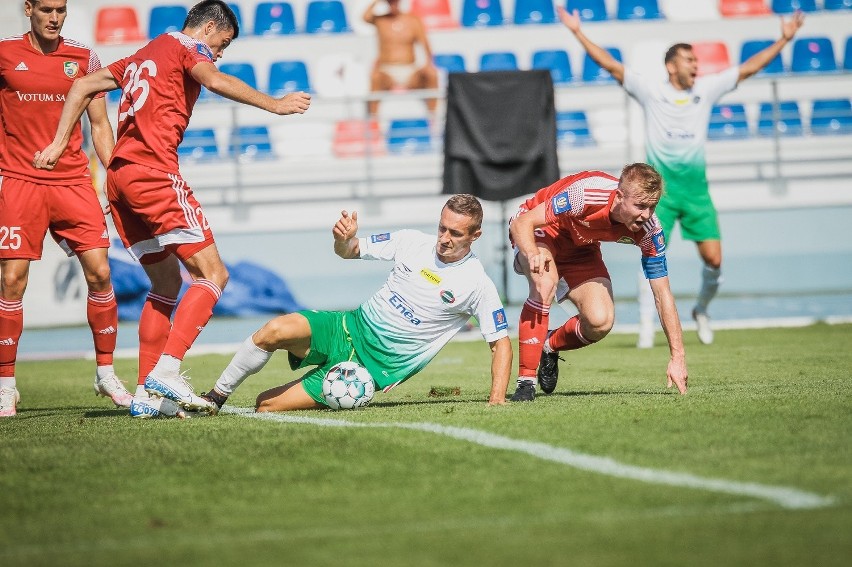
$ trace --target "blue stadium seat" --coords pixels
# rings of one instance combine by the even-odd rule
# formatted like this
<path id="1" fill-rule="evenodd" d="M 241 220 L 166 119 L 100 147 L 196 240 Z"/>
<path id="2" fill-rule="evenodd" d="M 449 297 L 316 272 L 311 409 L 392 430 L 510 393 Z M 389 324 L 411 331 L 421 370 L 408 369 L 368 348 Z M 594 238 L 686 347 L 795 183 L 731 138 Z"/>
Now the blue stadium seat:
<path id="1" fill-rule="evenodd" d="M 852 104 L 848 98 L 843 99 L 824 99 L 814 100 L 811 117 L 811 133 L 815 135 L 845 135 L 852 134 Z"/>
<path id="2" fill-rule="evenodd" d="M 573 77 L 571 69 L 570 62 L 567 52 L 563 50 L 541 50 L 533 53 L 531 67 L 533 69 L 546 69 L 550 70 L 554 85 L 566 84 L 573 81 Z"/>
<path id="3" fill-rule="evenodd" d="M 774 43 L 774 40 L 748 40 L 743 43 L 741 47 L 740 58 L 740 64 L 741 64 L 757 53 Z M 785 73 L 781 52 L 775 56 L 765 68 L 759 71 L 757 75 L 767 75 Z"/>
<path id="4" fill-rule="evenodd" d="M 708 131 L 708 139 L 713 140 L 724 140 L 741 139 L 749 137 L 749 130 L 744 105 L 740 104 L 721 104 L 713 107 L 711 114 Z"/>
<path id="5" fill-rule="evenodd" d="M 852 70 L 852 35 L 846 41 L 845 45 L 844 56 L 844 61 L 843 70 Z"/>
<path id="6" fill-rule="evenodd" d="M 583 74 L 583 82 L 614 82 L 615 80 L 610 73 L 601 68 L 587 53 L 584 55 Z M 619 48 L 611 47 L 607 47 L 607 49 L 614 58 L 621 62 L 623 61 L 622 55 Z"/>
<path id="7" fill-rule="evenodd" d="M 432 151 L 433 148 L 428 120 L 424 118 L 416 119 L 394 119 L 390 122 L 387 133 L 387 148 L 390 153 L 401 154 L 422 153 Z"/>
<path id="8" fill-rule="evenodd" d="M 852 9 L 852 0 L 825 0 L 824 5 L 824 10 L 837 10 Z"/>
<path id="9" fill-rule="evenodd" d="M 152 7 L 149 16 L 148 36 L 151 40 L 163 33 L 167 33 L 177 31 L 181 31 L 188 12 L 187 8 L 181 5 L 162 5 Z"/>
<path id="10" fill-rule="evenodd" d="M 761 103 L 758 124 L 758 136 L 771 137 L 775 135 L 776 130 L 778 135 L 783 137 L 800 136 L 803 134 L 803 126 L 798 104 L 796 101 L 791 100 L 789 101 L 780 101 L 776 110 L 772 102 L 767 102 Z M 775 120 L 776 116 L 777 112 L 777 121 Z"/>
<path id="11" fill-rule="evenodd" d="M 620 20 L 650 20 L 664 18 L 659 9 L 658 0 L 618 0 L 617 17 Z"/>
<path id="12" fill-rule="evenodd" d="M 210 128 L 190 128 L 185 131 L 183 140 L 177 149 L 178 156 L 181 161 L 187 160 L 196 161 L 210 161 L 219 159 L 219 153 L 215 135 L 214 129 Z"/>
<path id="13" fill-rule="evenodd" d="M 829 37 L 804 37 L 796 39 L 793 45 L 793 52 L 791 69 L 794 73 L 821 72 L 832 72 L 837 70 L 837 66 L 832 43 Z"/>
<path id="14" fill-rule="evenodd" d="M 503 24 L 503 15 L 500 0 L 464 0 L 461 23 L 466 27 L 495 26 Z"/>
<path id="15" fill-rule="evenodd" d="M 266 126 L 238 126 L 232 131 L 229 146 L 229 155 L 243 161 L 247 161 L 263 159 L 270 159 L 275 157 L 268 129 Z"/>
<path id="16" fill-rule="evenodd" d="M 107 103 L 110 104 L 118 104 L 120 100 L 122 91 L 121 87 L 113 90 L 108 91 L 106 95 Z"/>
<path id="17" fill-rule="evenodd" d="M 591 146 L 595 145 L 595 141 L 591 134 L 586 114 L 584 111 L 559 111 L 556 116 L 557 138 L 558 144 L 576 147 Z"/>
<path id="18" fill-rule="evenodd" d="M 254 35 L 261 36 L 270 36 L 291 34 L 296 32 L 295 20 L 292 5 L 288 2 L 261 2 L 256 5 L 254 24 Z"/>
<path id="19" fill-rule="evenodd" d="M 805 12 L 812 12 L 817 10 L 816 4 L 815 0 L 772 0 L 772 9 L 775 13 L 782 14 L 792 13 L 798 10 Z"/>
<path id="20" fill-rule="evenodd" d="M 278 61 L 274 62 L 270 65 L 269 76 L 269 83 L 268 92 L 271 96 L 280 97 L 288 93 L 300 91 L 311 92 L 311 86 L 306 65 L 303 61 L 297 60 L 291 61 Z"/>
<path id="21" fill-rule="evenodd" d="M 339 33 L 351 31 L 349 27 L 344 6 L 340 0 L 311 0 L 307 6 L 307 10 L 305 30 L 308 33 Z"/>
<path id="22" fill-rule="evenodd" d="M 237 3 L 229 2 L 228 5 L 235 14 L 240 31 L 241 35 L 247 34 L 243 27 L 243 21 L 240 7 Z"/>
<path id="23" fill-rule="evenodd" d="M 608 19 L 604 0 L 567 0 L 566 9 L 570 12 L 577 10 L 582 21 L 603 21 Z"/>
<path id="24" fill-rule="evenodd" d="M 455 72 L 465 72 L 466 70 L 464 58 L 461 54 L 455 53 L 447 53 L 445 54 L 435 54 L 433 57 L 433 61 L 436 67 L 443 69 L 448 73 Z"/>
<path id="25" fill-rule="evenodd" d="M 253 65 L 250 63 L 223 63 L 218 66 L 220 71 L 234 76 L 242 80 L 253 88 L 257 89 L 257 83 L 255 71 Z"/>
<path id="26" fill-rule="evenodd" d="M 517 58 L 515 54 L 511 52 L 486 52 L 481 55 L 479 71 L 507 71 L 518 70 Z"/>
<path id="27" fill-rule="evenodd" d="M 553 0 L 516 0 L 515 3 L 513 22 L 517 25 L 532 24 L 549 24 L 557 21 Z"/>

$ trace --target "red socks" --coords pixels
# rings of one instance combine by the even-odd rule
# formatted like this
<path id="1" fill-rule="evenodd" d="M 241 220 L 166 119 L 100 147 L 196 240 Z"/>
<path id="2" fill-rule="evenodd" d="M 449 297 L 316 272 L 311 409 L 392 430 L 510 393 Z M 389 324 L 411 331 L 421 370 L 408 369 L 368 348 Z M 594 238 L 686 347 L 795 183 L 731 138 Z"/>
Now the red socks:
<path id="1" fill-rule="evenodd" d="M 87 298 L 87 315 L 88 323 L 92 332 L 97 366 L 113 365 L 113 355 L 116 345 L 118 321 L 117 304 L 112 287 L 108 291 L 102 292 L 89 291 Z"/>
<path id="2" fill-rule="evenodd" d="M 195 280 L 181 300 L 176 310 L 172 328 L 162 354 L 166 354 L 182 360 L 186 353 L 211 317 L 214 307 L 222 293 L 219 287 L 209 280 L 199 279 Z"/>
<path id="3" fill-rule="evenodd" d="M 171 317 L 176 303 L 176 299 L 149 293 L 141 313 L 138 330 L 139 342 L 139 365 L 138 384 L 143 385 L 146 377 L 152 370 L 163 351 L 171 329 Z"/>
<path id="4" fill-rule="evenodd" d="M 518 332 L 519 336 L 519 379 L 530 379 L 535 380 L 537 368 L 540 360 L 543 344 L 548 330 L 549 314 L 550 307 L 532 299 L 527 299 L 522 308 L 521 312 Z"/>
<path id="5" fill-rule="evenodd" d="M 554 331 L 549 338 L 549 345 L 552 350 L 557 351 L 578 349 L 589 345 L 597 341 L 587 339 L 582 335 L 579 316 L 575 316 L 570 319 L 562 326 Z"/>
<path id="6" fill-rule="evenodd" d="M 0 299 L 0 377 L 15 377 L 15 367 L 18 345 L 23 329 L 23 300 L 11 301 Z"/>

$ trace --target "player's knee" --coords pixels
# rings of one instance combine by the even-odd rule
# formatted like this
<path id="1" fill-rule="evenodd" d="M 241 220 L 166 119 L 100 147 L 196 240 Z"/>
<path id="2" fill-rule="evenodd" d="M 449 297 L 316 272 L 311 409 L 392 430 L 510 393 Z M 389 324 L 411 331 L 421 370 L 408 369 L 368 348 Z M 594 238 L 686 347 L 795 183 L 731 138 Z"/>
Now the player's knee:
<path id="1" fill-rule="evenodd" d="M 272 352 L 279 349 L 289 337 L 288 331 L 291 327 L 289 322 L 287 316 L 278 316 L 269 321 L 258 331 L 253 336 L 253 341 L 257 347 L 268 352 Z"/>
<path id="2" fill-rule="evenodd" d="M 614 314 L 613 310 L 604 308 L 598 308 L 590 310 L 582 316 L 584 333 L 589 340 L 598 341 L 605 337 L 611 330 L 614 324 Z"/>
<path id="3" fill-rule="evenodd" d="M 22 299 L 27 285 L 27 276 L 10 272 L 2 273 L 2 282 L 0 285 L 0 294 L 5 301 L 18 301 Z"/>
<path id="4" fill-rule="evenodd" d="M 87 285 L 90 290 L 99 292 L 107 290 L 111 286 L 110 279 L 111 274 L 108 263 L 104 262 L 103 264 L 89 270 L 85 273 L 85 277 Z"/>

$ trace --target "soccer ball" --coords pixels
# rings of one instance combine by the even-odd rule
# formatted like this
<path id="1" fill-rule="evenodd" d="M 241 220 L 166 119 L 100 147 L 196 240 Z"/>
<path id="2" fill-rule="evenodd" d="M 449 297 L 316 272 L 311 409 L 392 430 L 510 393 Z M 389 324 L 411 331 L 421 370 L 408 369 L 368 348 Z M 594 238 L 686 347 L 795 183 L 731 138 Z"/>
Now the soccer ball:
<path id="1" fill-rule="evenodd" d="M 322 385 L 324 399 L 331 409 L 349 409 L 363 407 L 369 404 L 373 397 L 375 390 L 374 382 L 367 369 L 355 362 L 349 361 L 344 361 L 333 366 L 326 375 Z"/>

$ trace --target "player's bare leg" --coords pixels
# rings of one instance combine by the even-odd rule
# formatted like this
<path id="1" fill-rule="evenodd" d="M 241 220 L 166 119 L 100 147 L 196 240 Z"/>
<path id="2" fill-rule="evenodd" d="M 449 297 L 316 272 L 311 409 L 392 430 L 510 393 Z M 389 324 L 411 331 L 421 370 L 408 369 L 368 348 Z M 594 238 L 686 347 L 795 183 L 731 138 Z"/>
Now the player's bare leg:
<path id="1" fill-rule="evenodd" d="M 302 378 L 263 392 L 257 397 L 256 404 L 256 412 L 273 412 L 299 410 L 318 409 L 326 407 L 318 403 L 310 397 L 301 385 Z"/>
<path id="2" fill-rule="evenodd" d="M 707 240 L 696 243 L 698 251 L 704 263 L 702 271 L 702 283 L 695 306 L 692 312 L 692 316 L 696 323 L 699 341 L 704 344 L 711 344 L 714 338 L 709 317 L 707 313 L 708 305 L 715 296 L 722 281 L 721 272 L 722 252 L 720 240 Z"/>
<path id="3" fill-rule="evenodd" d="M 390 91 L 394 86 L 393 79 L 386 73 L 378 69 L 379 68 L 375 66 L 371 74 L 371 87 L 370 89 L 372 93 Z M 378 114 L 379 100 L 370 100 L 368 103 L 368 113 L 371 118 L 375 118 Z"/>

